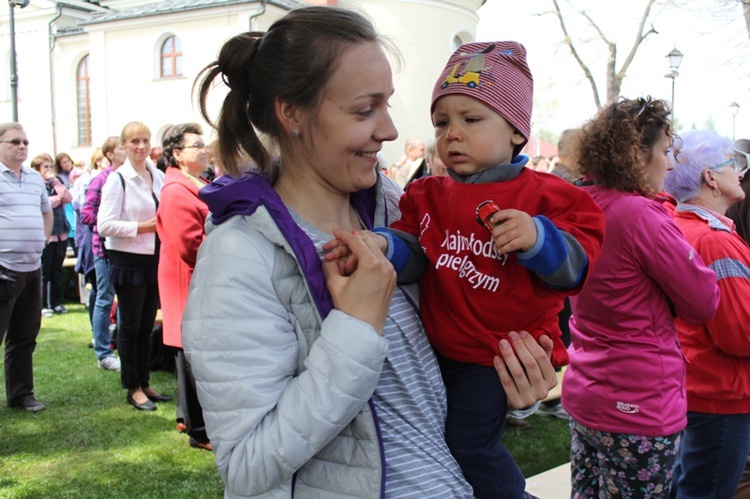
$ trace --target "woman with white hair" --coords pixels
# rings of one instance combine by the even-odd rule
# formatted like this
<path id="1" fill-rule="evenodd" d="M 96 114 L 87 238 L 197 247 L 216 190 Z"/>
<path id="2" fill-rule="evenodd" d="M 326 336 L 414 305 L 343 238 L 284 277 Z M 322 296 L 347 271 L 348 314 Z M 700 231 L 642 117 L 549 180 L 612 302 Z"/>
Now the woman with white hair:
<path id="1" fill-rule="evenodd" d="M 677 498 L 708 497 L 732 497 L 738 485 L 750 448 L 750 337 L 747 333 L 747 326 L 750 322 L 750 309 L 745 305 L 750 292 L 750 250 L 737 233 L 733 222 L 725 215 L 728 207 L 746 197 L 739 182 L 743 177 L 734 155 L 732 142 L 709 130 L 689 131 L 683 135 L 681 151 L 674 160 L 674 169 L 666 176 L 665 189 L 678 200 L 674 218 L 686 238 L 709 267 L 715 271 L 721 297 L 717 312 L 710 321 L 696 326 L 675 318 L 680 343 L 687 362 L 688 423 L 684 431 L 674 481 Z"/>

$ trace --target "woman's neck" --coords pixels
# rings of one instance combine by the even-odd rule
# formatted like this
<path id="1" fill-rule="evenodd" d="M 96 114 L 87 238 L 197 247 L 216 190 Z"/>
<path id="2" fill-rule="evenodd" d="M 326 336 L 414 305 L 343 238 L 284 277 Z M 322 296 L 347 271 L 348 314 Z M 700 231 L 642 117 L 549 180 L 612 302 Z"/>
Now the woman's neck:
<path id="1" fill-rule="evenodd" d="M 133 162 L 131 159 L 130 163 L 131 165 L 135 170 L 137 172 L 141 175 L 146 174 L 147 170 L 146 162 L 139 163 Z"/>
<path id="2" fill-rule="evenodd" d="M 713 191 L 704 189 L 701 189 L 698 196 L 685 203 L 687 204 L 699 206 L 710 210 L 721 215 L 725 215 L 727 210 L 730 205 L 725 196 L 721 195 L 714 198 Z"/>
<path id="3" fill-rule="evenodd" d="M 349 230 L 359 230 L 363 229 L 356 212 L 350 203 L 350 195 L 335 192 L 328 186 L 324 186 L 315 180 L 282 172 L 273 187 L 286 205 L 318 229 L 329 234 L 333 234 L 333 229 L 338 228 Z"/>

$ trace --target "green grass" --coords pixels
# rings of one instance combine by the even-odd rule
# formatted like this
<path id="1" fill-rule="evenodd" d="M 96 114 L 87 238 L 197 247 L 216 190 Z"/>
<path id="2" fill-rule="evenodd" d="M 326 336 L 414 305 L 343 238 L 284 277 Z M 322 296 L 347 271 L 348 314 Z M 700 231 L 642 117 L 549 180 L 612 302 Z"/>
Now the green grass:
<path id="1" fill-rule="evenodd" d="M 92 349 L 88 348 L 91 333 L 86 309 L 81 305 L 67 303 L 69 314 L 43 319 L 34 358 L 35 388 L 36 397 L 47 405 L 47 410 L 34 414 L 7 407 L 3 396 L 0 412 L 0 497 L 19 498 L 132 498 L 223 497 L 223 487 L 215 468 L 213 453 L 188 447 L 188 437 L 175 431 L 175 402 L 161 403 L 155 412 L 137 411 L 125 402 L 126 391 L 121 388 L 119 373 L 98 369 Z M 151 385 L 159 391 L 176 396 L 176 379 L 171 373 L 153 372 Z"/>
<path id="2" fill-rule="evenodd" d="M 0 396 L 0 498 L 194 498 L 223 497 L 223 487 L 215 468 L 212 453 L 188 447 L 187 436 L 175 431 L 175 402 L 161 403 L 155 412 L 137 411 L 126 403 L 118 373 L 98 369 L 92 349 L 88 348 L 91 333 L 85 308 L 78 304 L 68 304 L 69 314 L 43 319 L 34 358 L 35 392 L 38 399 L 47 405 L 47 410 L 34 414 L 6 407 L 4 395 Z M 509 428 L 503 438 L 525 475 L 530 476 L 568 461 L 570 444 L 567 423 L 545 416 L 531 416 L 532 428 Z M 163 372 L 153 372 L 150 384 L 157 390 L 176 396 L 175 375 Z M 0 387 L 4 386 L 3 363 L 0 357 Z"/>
<path id="3" fill-rule="evenodd" d="M 535 415 L 526 420 L 531 424 L 531 428 L 507 427 L 503 436 L 503 442 L 513 456 L 526 478 L 556 467 L 569 461 L 570 457 L 570 431 L 568 422 L 545 415 Z"/>

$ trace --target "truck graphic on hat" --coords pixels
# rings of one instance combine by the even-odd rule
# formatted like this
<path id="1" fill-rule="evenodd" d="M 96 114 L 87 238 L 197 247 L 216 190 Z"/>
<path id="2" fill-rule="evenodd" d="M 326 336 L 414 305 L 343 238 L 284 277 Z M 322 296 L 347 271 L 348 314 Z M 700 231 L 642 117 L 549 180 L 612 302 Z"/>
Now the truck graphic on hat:
<path id="1" fill-rule="evenodd" d="M 462 61 L 454 65 L 451 71 L 442 83 L 440 88 L 445 88 L 450 84 L 454 83 L 465 84 L 470 88 L 474 88 L 480 84 L 480 76 L 482 71 L 489 69 L 486 65 L 485 54 L 491 52 L 497 45 L 491 44 L 480 52 L 464 55 L 469 57 L 468 61 Z M 458 71 L 462 71 L 461 75 Z"/>

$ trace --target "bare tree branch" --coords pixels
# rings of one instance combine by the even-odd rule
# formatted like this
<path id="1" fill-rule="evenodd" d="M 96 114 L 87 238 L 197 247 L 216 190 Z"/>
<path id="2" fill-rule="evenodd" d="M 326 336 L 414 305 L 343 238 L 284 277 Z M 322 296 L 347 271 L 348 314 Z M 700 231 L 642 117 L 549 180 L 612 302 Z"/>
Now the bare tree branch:
<path id="1" fill-rule="evenodd" d="M 609 54 L 606 65 L 607 83 L 607 104 L 615 99 L 616 99 L 619 94 L 619 85 L 615 79 L 610 77 L 610 75 L 614 75 L 616 71 L 617 47 L 615 43 L 610 41 L 595 21 L 590 16 L 587 12 L 581 10 L 580 15 L 584 17 L 599 35 L 599 36 L 606 45 L 608 49 Z"/>
<path id="2" fill-rule="evenodd" d="M 623 65 L 617 73 L 615 77 L 617 84 L 617 90 L 619 95 L 619 89 L 629 67 L 633 60 L 640 45 L 650 33 L 659 34 L 652 25 L 650 29 L 644 34 L 644 28 L 650 14 L 651 8 L 656 0 L 649 0 L 649 1 L 643 13 L 635 41 Z"/>
<path id="3" fill-rule="evenodd" d="M 556 14 L 558 18 L 566 43 L 570 49 L 572 54 L 583 71 L 591 86 L 597 110 L 602 108 L 597 87 L 593 76 L 589 69 L 580 56 L 568 32 L 557 0 L 552 0 L 554 5 Z"/>
<path id="4" fill-rule="evenodd" d="M 597 32 L 606 45 L 611 45 L 611 43 L 601 29 L 589 15 L 586 11 L 580 11 L 579 14 L 585 18 L 589 23 Z"/>

